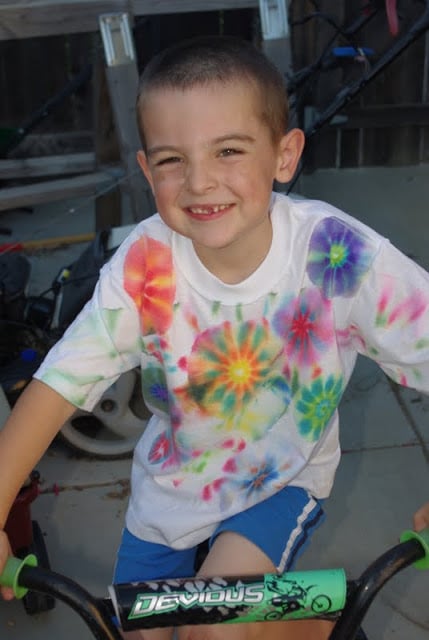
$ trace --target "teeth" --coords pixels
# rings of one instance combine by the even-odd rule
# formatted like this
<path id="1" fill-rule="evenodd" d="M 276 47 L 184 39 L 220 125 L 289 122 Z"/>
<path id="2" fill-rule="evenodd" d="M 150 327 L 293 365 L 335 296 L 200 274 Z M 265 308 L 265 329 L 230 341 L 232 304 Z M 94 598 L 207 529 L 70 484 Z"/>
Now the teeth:
<path id="1" fill-rule="evenodd" d="M 209 207 L 191 207 L 189 208 L 192 213 L 201 214 L 207 214 L 216 213 L 220 211 L 225 210 L 229 205 L 224 204 L 226 205 L 217 205 Z"/>

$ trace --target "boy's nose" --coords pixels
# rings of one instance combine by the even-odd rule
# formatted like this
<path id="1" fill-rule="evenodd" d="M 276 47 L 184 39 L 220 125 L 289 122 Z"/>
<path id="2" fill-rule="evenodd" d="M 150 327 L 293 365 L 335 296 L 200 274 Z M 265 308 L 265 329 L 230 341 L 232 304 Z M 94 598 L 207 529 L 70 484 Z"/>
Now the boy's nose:
<path id="1" fill-rule="evenodd" d="M 201 194 L 206 193 L 215 187 L 217 182 L 213 168 L 210 162 L 197 161 L 188 164 L 186 174 L 186 181 L 188 190 L 196 194 Z"/>

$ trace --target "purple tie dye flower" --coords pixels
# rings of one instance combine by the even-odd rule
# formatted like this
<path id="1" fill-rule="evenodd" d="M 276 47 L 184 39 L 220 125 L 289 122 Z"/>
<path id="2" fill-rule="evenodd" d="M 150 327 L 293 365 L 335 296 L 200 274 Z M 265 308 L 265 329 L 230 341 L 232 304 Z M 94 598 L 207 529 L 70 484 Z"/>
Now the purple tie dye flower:
<path id="1" fill-rule="evenodd" d="M 324 297 L 318 288 L 313 287 L 302 291 L 298 297 L 290 299 L 275 313 L 272 324 L 275 331 L 283 340 L 285 345 L 285 351 L 289 359 L 295 362 L 300 366 L 316 364 L 320 357 L 320 353 L 327 350 L 334 339 L 332 316 L 332 303 Z"/>
<path id="2" fill-rule="evenodd" d="M 350 297 L 356 292 L 372 260 L 372 253 L 364 235 L 357 230 L 352 228 L 336 217 L 324 218 L 315 228 L 310 241 L 307 271 L 310 280 L 322 290 L 325 297 L 329 299 L 335 296 Z"/>

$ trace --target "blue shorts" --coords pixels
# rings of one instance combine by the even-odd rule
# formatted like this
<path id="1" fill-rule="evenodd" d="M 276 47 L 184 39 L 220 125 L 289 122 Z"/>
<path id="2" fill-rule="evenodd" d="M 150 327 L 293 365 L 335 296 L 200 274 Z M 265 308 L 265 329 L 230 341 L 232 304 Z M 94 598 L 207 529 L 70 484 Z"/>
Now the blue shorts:
<path id="1" fill-rule="evenodd" d="M 308 543 L 314 530 L 323 522 L 324 518 L 321 502 L 312 497 L 308 492 L 301 488 L 288 486 L 264 501 L 227 519 L 219 524 L 209 541 L 209 546 L 222 531 L 233 531 L 245 537 L 259 547 L 271 560 L 279 572 L 289 571 Z M 176 550 L 164 545 L 141 540 L 124 528 L 117 556 L 113 584 L 161 579 L 189 577 L 194 576 L 197 547 L 181 550 Z"/>

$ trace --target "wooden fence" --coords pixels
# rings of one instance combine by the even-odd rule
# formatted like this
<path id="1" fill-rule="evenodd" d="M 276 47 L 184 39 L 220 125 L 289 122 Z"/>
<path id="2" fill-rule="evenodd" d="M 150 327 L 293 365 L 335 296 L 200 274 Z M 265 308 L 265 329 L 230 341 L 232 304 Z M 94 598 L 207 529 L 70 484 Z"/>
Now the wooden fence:
<path id="1" fill-rule="evenodd" d="M 342 124 L 324 129 L 312 142 L 307 168 L 415 164 L 429 161 L 429 118 L 428 37 L 422 37 L 365 89 L 344 113 Z M 101 44 L 98 32 L 73 33 L 9 39 L 4 34 L 13 27 L 12 8 L 2 23 L 2 9 L 7 3 L 0 3 L 0 128 L 18 128 L 27 122 L 37 109 L 56 94 L 89 63 L 97 62 L 101 56 Z M 225 10 L 190 11 L 190 2 L 184 2 L 186 12 L 135 16 L 135 39 L 140 69 L 153 53 L 175 40 L 197 33 L 227 33 L 255 39 L 259 37 L 257 1 L 235 3 L 238 8 Z M 66 153 L 70 150 L 91 153 L 94 143 L 93 135 L 95 114 L 99 105 L 94 106 L 93 86 L 90 79 L 38 124 L 24 142 L 10 155 L 23 157 Z M 314 19 L 292 29 L 293 56 L 295 69 L 301 69 L 315 60 L 333 33 L 332 27 L 322 19 Z M 348 68 L 318 75 L 306 100 L 317 110 L 321 110 L 339 90 L 346 79 L 362 72 L 362 66 L 353 62 Z M 388 45 L 389 36 L 384 17 L 380 16 L 369 24 L 362 32 L 360 43 L 375 50 L 377 56 Z M 362 6 L 362 0 L 322 0 L 323 11 L 341 20 L 350 20 Z M 292 3 L 292 19 L 297 21 L 313 9 L 313 3 L 306 0 Z M 422 3 L 407 0 L 408 9 L 400 28 L 405 29 L 422 10 Z M 204 7 L 219 6 L 223 3 L 206 2 Z M 341 35 L 336 41 L 342 43 Z"/>
<path id="2" fill-rule="evenodd" d="M 415 42 L 365 88 L 349 106 L 341 112 L 341 119 L 335 126 L 323 128 L 312 143 L 306 170 L 317 167 L 393 166 L 429 163 L 429 40 L 427 32 Z M 301 69 L 313 63 L 335 33 L 334 27 L 323 18 L 317 18 L 292 28 L 293 39 L 292 46 L 295 70 Z M 347 83 L 362 76 L 364 63 L 350 61 L 339 69 L 319 74 L 305 100 L 320 113 Z M 370 64 L 375 64 L 393 42 L 384 13 L 380 12 L 374 19 L 367 23 L 356 38 L 356 44 L 374 50 L 374 56 L 369 57 Z M 321 4 L 325 13 L 347 26 L 354 22 L 363 4 L 360 0 L 323 0 Z M 401 10 L 400 34 L 405 32 L 422 14 L 424 3 L 408 0 L 397 5 Z M 298 22 L 311 10 L 312 2 L 293 2 L 293 20 Z M 338 45 L 351 44 L 344 36 L 338 35 L 333 44 Z"/>
<path id="3" fill-rule="evenodd" d="M 68 33 L 57 35 L 0 41 L 0 128 L 17 128 L 26 125 L 40 108 L 60 92 L 89 64 L 97 65 L 103 58 L 101 39 L 98 32 L 86 33 Z M 139 69 L 157 51 L 176 40 L 199 33 L 204 34 L 224 32 L 252 39 L 254 9 L 240 9 L 224 11 L 209 11 L 136 17 L 134 23 L 134 35 Z M 66 152 L 72 150 L 89 151 L 93 146 L 92 133 L 96 108 L 93 104 L 93 76 L 66 100 L 59 102 L 49 115 L 41 120 L 23 144 L 12 153 L 12 157 Z"/>

